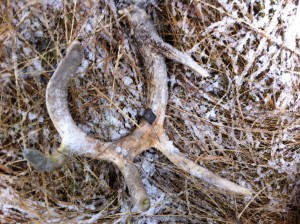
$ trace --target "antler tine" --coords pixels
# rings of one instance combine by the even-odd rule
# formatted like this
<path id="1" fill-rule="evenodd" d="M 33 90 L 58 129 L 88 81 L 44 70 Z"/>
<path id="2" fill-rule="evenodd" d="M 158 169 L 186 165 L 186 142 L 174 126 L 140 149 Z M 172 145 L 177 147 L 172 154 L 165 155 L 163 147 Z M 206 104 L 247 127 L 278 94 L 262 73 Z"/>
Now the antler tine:
<path id="1" fill-rule="evenodd" d="M 68 109 L 67 94 L 69 81 L 79 67 L 83 57 L 83 49 L 78 41 L 74 41 L 67 50 L 66 56 L 60 61 L 56 70 L 48 83 L 46 93 L 46 104 L 49 115 L 56 129 L 62 138 L 62 142 L 59 148 L 52 153 L 51 156 L 47 157 L 42 153 L 36 150 L 30 149 L 24 150 L 24 156 L 28 161 L 32 163 L 35 168 L 41 171 L 51 171 L 57 168 L 63 164 L 68 155 L 73 154 L 86 155 L 92 157 L 97 154 L 97 148 L 102 147 L 107 144 L 88 137 L 86 135 L 83 131 L 79 129 L 72 118 Z"/>
<path id="2" fill-rule="evenodd" d="M 47 86 L 46 95 L 46 103 L 49 115 L 56 129 L 62 137 L 69 133 L 69 130 L 76 130 L 80 131 L 75 123 L 72 118 L 70 113 L 68 109 L 67 95 L 68 85 L 71 78 L 75 73 L 79 66 L 83 58 L 83 49 L 78 41 L 74 41 L 67 50 L 67 54 L 60 62 L 55 72 L 49 82 Z"/>
<path id="3" fill-rule="evenodd" d="M 252 195 L 252 192 L 248 189 L 238 185 L 221 177 L 217 175 L 205 168 L 198 165 L 194 162 L 188 159 L 174 146 L 173 142 L 168 140 L 168 137 L 164 135 L 160 139 L 160 143 L 158 143 L 156 147 L 173 163 L 188 173 L 212 185 L 225 190 L 235 193 L 243 195 Z"/>
<path id="4" fill-rule="evenodd" d="M 67 96 L 67 90 L 69 81 L 72 76 L 75 72 L 79 66 L 83 57 L 83 51 L 79 42 L 74 41 L 71 45 L 67 50 L 66 58 L 62 59 L 47 86 L 46 95 L 46 103 L 48 112 L 53 123 L 62 138 L 68 139 L 70 137 L 66 136 L 71 132 L 80 136 L 85 136 L 85 134 L 77 127 L 70 114 L 68 109 Z M 31 162 L 36 169 L 42 171 L 51 171 L 61 166 L 64 162 L 69 151 L 66 146 L 62 143 L 60 147 L 56 150 L 48 157 L 39 151 L 34 149 L 28 149 L 24 150 L 23 154 L 24 158 Z"/>
<path id="5" fill-rule="evenodd" d="M 135 36 L 142 45 L 146 45 L 151 46 L 152 50 L 170 59 L 178 62 L 188 67 L 198 74 L 204 77 L 208 77 L 209 75 L 207 71 L 196 62 L 186 53 L 180 51 L 175 48 L 169 44 L 163 41 L 163 40 L 157 33 L 152 22 L 151 22 L 150 18 L 147 14 L 144 9 L 142 9 L 135 5 L 132 5 L 126 9 L 120 10 L 120 14 L 126 14 L 128 20 L 138 28 L 139 29 L 133 29 L 135 33 L 134 34 Z"/>

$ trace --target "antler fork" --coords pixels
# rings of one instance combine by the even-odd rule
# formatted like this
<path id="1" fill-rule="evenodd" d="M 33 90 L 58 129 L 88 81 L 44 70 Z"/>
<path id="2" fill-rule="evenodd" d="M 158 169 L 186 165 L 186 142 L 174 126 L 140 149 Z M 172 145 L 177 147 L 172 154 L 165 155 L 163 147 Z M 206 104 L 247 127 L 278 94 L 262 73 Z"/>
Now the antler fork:
<path id="1" fill-rule="evenodd" d="M 123 175 L 133 202 L 143 211 L 148 210 L 151 204 L 137 169 L 133 162 L 133 158 L 150 147 L 154 147 L 161 151 L 169 160 L 190 174 L 215 186 L 236 193 L 246 195 L 252 195 L 249 190 L 225 179 L 198 165 L 194 162 L 186 158 L 173 144 L 166 135 L 163 127 L 168 96 L 167 79 L 167 69 L 163 55 L 169 58 L 182 63 L 204 77 L 208 76 L 207 72 L 194 61 L 190 56 L 175 49 L 171 45 L 164 43 L 162 39 L 158 36 L 150 19 L 144 10 L 133 6 L 119 12 L 125 15 L 134 32 L 134 36 L 136 41 L 141 47 L 145 65 L 150 80 L 147 107 L 148 114 L 152 115 L 150 120 L 143 119 L 135 130 L 127 136 L 113 142 L 105 142 L 89 137 L 80 129 L 77 126 L 72 118 L 68 109 L 67 96 L 68 82 L 79 66 L 83 57 L 83 50 L 79 42 L 74 41 L 68 49 L 65 57 L 59 64 L 47 87 L 46 94 L 46 101 L 48 112 L 53 123 L 62 138 L 62 144 L 49 158 L 39 151 L 31 149 L 24 150 L 24 157 L 37 169 L 43 171 L 50 171 L 62 165 L 68 156 L 79 155 L 95 159 L 110 161 L 118 167 Z"/>

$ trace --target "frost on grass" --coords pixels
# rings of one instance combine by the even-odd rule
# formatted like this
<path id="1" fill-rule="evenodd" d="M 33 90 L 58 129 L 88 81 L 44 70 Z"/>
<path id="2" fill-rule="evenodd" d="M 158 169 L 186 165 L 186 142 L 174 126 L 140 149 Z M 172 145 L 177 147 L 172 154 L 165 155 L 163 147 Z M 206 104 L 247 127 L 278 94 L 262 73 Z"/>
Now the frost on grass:
<path id="1" fill-rule="evenodd" d="M 214 67 L 213 78 L 204 82 L 197 82 L 194 77 L 182 76 L 172 82 L 171 88 L 174 94 L 170 96 L 171 105 L 170 114 L 183 120 L 170 126 L 177 137 L 176 145 L 185 145 L 185 149 L 201 161 L 207 156 L 212 155 L 221 160 L 229 158 L 230 163 L 224 166 L 236 164 L 235 161 L 245 165 L 245 161 L 255 164 L 255 168 L 251 171 L 256 173 L 255 182 L 266 188 L 266 192 L 261 193 L 271 201 L 297 189 L 298 184 L 295 180 L 299 174 L 299 164 L 298 160 L 299 150 L 298 138 L 299 134 L 299 121 L 297 115 L 299 108 L 299 43 L 300 39 L 298 30 L 294 30 L 294 20 L 298 22 L 299 6 L 292 4 L 276 4 L 270 1 L 265 1 L 264 5 L 253 3 L 247 4 L 235 1 L 220 1 L 217 8 L 222 17 L 204 28 L 201 34 L 203 38 L 208 38 L 194 54 L 203 55 L 201 48 L 207 50 Z M 190 22 L 185 17 L 187 8 L 174 8 L 173 14 L 180 14 L 186 23 Z M 198 16 L 203 14 L 206 10 L 213 8 L 208 4 L 197 4 Z M 287 202 L 283 198 L 274 203 L 270 203 L 272 212 Z M 251 188 L 251 182 L 246 181 L 245 178 L 239 178 L 239 184 Z M 279 178 L 288 179 L 290 184 L 283 186 Z M 182 29 L 183 24 L 178 24 L 178 30 Z M 209 167 L 216 162 L 206 163 Z M 252 14 L 248 17 L 249 9 Z M 295 34 L 289 35 L 292 30 Z M 273 191 L 276 185 L 277 192 Z M 181 41 L 186 42 L 186 37 Z M 203 17 L 203 21 L 209 19 Z M 239 172 L 244 173 L 242 168 Z M 202 58 L 196 55 L 195 58 Z M 185 137 L 190 135 L 190 139 Z"/>
<path id="2" fill-rule="evenodd" d="M 34 207 L 34 202 L 32 203 L 28 200 L 22 200 L 22 199 L 18 194 L 10 185 L 12 181 L 8 178 L 4 176 L 0 177 L 1 182 L 0 191 L 0 200 L 1 198 L 0 209 L 1 213 L 0 214 L 0 220 L 4 221 L 7 220 L 7 217 L 12 217 L 14 221 L 23 221 L 29 218 L 33 218 L 33 219 L 37 217 L 35 213 L 29 209 L 31 206 Z"/>
<path id="3" fill-rule="evenodd" d="M 195 223 L 234 222 L 238 222 L 236 215 L 243 210 L 250 199 L 227 195 L 187 176 L 180 170 L 174 169 L 162 155 L 152 150 L 143 154 L 137 161 L 143 176 L 143 181 L 150 196 L 152 207 L 147 213 L 138 214 L 131 204 L 120 174 L 108 163 L 77 158 L 67 163 L 62 170 L 44 176 L 28 169 L 21 155 L 22 148 L 34 148 L 49 154 L 60 145 L 61 139 L 49 119 L 45 105 L 45 87 L 69 43 L 78 37 L 84 48 L 84 59 L 70 86 L 68 99 L 70 111 L 76 123 L 87 135 L 107 141 L 116 140 L 128 134 L 135 126 L 131 120 L 138 122 L 143 113 L 149 81 L 145 75 L 142 61 L 130 35 L 130 28 L 116 17 L 119 9 L 131 1 L 78 1 L 74 11 L 74 2 L 62 0 L 33 2 L 22 0 L 0 2 L 0 9 L 3 13 L 4 29 L 0 29 L 0 163 L 6 179 L 11 179 L 9 168 L 14 171 L 14 182 L 8 182 L 9 187 L 3 188 L 0 182 L 1 201 L 0 208 L 1 220 L 16 214 L 25 218 L 32 218 L 44 223 L 58 221 L 74 223 L 119 222 L 132 220 L 136 223 L 182 222 Z M 169 101 L 165 126 L 169 138 L 179 150 L 192 160 L 225 177 L 257 192 L 263 190 L 241 215 L 240 222 L 263 220 L 267 223 L 281 223 L 291 217 L 290 212 L 295 207 L 299 186 L 299 112 L 300 106 L 299 77 L 300 7 L 292 2 L 260 1 L 237 1 L 223 0 L 208 3 L 204 1 L 188 3 L 176 1 L 149 1 L 147 9 L 162 37 L 175 47 L 190 54 L 200 64 L 209 69 L 211 77 L 204 79 L 195 77 L 188 69 L 176 63 L 167 61 L 169 82 Z M 36 215 L 26 213 L 18 203 L 25 200 Z M 106 95 L 106 100 L 95 89 Z M 120 153 L 127 154 L 120 148 Z M 11 26 L 15 29 L 6 29 Z"/>

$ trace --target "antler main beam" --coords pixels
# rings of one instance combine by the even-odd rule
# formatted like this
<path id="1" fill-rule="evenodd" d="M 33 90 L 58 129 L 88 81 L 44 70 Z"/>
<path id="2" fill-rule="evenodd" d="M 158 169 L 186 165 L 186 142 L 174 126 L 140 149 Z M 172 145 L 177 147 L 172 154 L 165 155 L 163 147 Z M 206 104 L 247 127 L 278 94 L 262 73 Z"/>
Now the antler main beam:
<path id="1" fill-rule="evenodd" d="M 189 67 L 202 76 L 206 77 L 209 74 L 188 55 L 177 50 L 170 45 L 166 44 L 157 34 L 149 17 L 144 10 L 134 6 L 119 12 L 126 17 L 134 32 L 134 37 L 138 45 L 141 46 L 141 53 L 144 59 L 144 63 L 150 80 L 147 105 L 148 110 L 156 119 L 150 122 L 145 119 L 143 119 L 137 128 L 127 136 L 117 141 L 111 142 L 104 142 L 87 136 L 76 124 L 72 118 L 68 109 L 67 96 L 68 83 L 71 78 L 78 68 L 83 57 L 83 50 L 79 42 L 74 41 L 68 49 L 65 57 L 59 64 L 47 87 L 46 96 L 46 101 L 48 112 L 53 123 L 62 138 L 61 146 L 48 157 L 39 151 L 33 149 L 24 151 L 24 157 L 37 169 L 43 171 L 50 171 L 62 165 L 68 156 L 80 155 L 95 159 L 110 161 L 118 167 L 123 175 L 133 201 L 142 211 L 149 209 L 150 205 L 150 201 L 139 174 L 138 170 L 132 161 L 134 157 L 151 147 L 155 147 L 159 150 L 172 162 L 187 172 L 194 176 L 215 186 L 239 194 L 248 195 L 252 194 L 249 190 L 225 179 L 198 165 L 194 162 L 186 158 L 173 144 L 166 135 L 163 127 L 168 96 L 167 80 L 167 69 L 163 55 L 164 56 L 184 64 Z M 128 152 L 122 154 L 124 150 Z"/>

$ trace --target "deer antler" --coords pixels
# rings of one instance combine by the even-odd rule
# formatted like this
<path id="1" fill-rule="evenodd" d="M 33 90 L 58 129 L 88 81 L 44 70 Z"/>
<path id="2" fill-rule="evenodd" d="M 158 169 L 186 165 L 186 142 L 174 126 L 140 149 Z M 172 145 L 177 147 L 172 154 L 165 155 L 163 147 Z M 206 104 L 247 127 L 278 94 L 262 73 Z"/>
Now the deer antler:
<path id="1" fill-rule="evenodd" d="M 95 159 L 111 161 L 119 168 L 123 175 L 133 201 L 142 211 L 148 210 L 150 206 L 150 201 L 139 174 L 138 170 L 132 161 L 134 157 L 151 147 L 155 147 L 159 150 L 172 162 L 190 174 L 213 185 L 238 194 L 248 195 L 252 194 L 249 190 L 222 178 L 208 170 L 200 166 L 184 157 L 168 138 L 165 133 L 163 126 L 168 98 L 167 77 L 167 69 L 164 59 L 160 54 L 172 59 L 180 62 L 188 66 L 203 76 L 208 76 L 207 72 L 194 61 L 191 57 L 184 53 L 180 52 L 164 42 L 157 34 L 148 16 L 144 10 L 135 6 L 120 12 L 125 14 L 134 31 L 134 36 L 137 42 L 142 48 L 142 53 L 150 81 L 147 108 L 145 117 L 150 117 L 150 119 L 143 119 L 136 129 L 127 136 L 113 142 L 104 142 L 90 137 L 77 127 L 68 110 L 67 95 L 68 82 L 79 66 L 83 57 L 83 51 L 79 42 L 74 41 L 68 49 L 65 57 L 59 64 L 47 87 L 46 96 L 46 101 L 48 112 L 53 123 L 62 138 L 61 146 L 49 157 L 36 150 L 24 150 L 24 157 L 37 169 L 43 171 L 50 171 L 62 165 L 68 156 L 79 155 Z"/>

